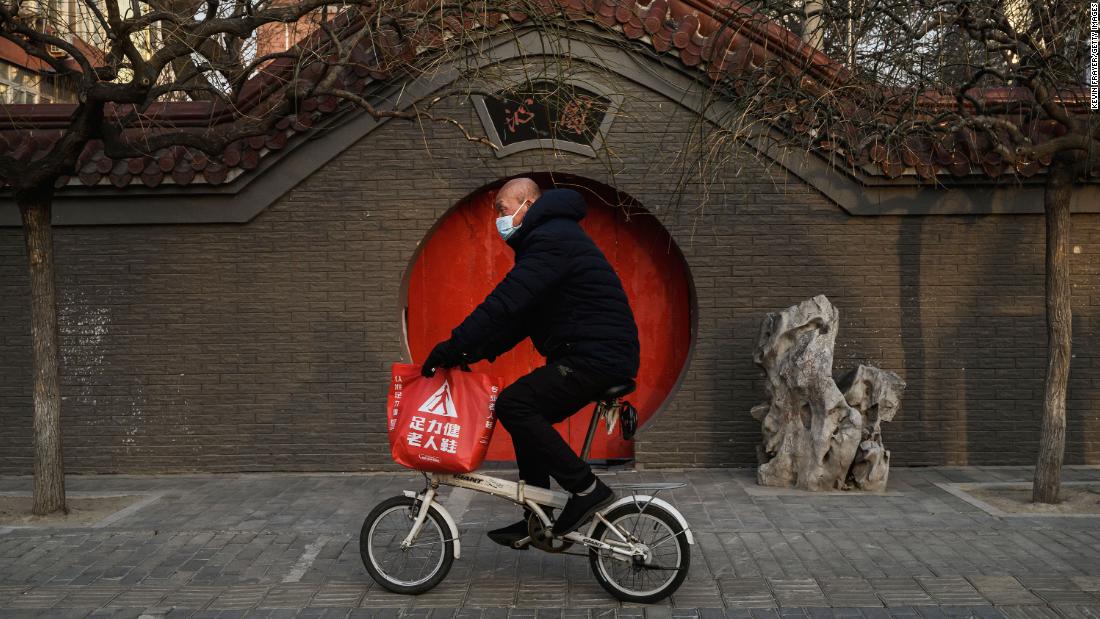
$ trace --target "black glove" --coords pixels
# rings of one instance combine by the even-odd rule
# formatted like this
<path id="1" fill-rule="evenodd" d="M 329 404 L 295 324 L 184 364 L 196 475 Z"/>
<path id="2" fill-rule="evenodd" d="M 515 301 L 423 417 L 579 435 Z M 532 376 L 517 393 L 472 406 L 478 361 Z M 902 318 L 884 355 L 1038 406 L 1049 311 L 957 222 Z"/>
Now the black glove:
<path id="1" fill-rule="evenodd" d="M 425 377 L 429 377 L 433 376 L 437 368 L 447 368 L 456 366 L 463 362 L 463 355 L 457 351 L 449 339 L 439 343 L 434 347 L 425 360 L 422 366 L 421 374 Z"/>

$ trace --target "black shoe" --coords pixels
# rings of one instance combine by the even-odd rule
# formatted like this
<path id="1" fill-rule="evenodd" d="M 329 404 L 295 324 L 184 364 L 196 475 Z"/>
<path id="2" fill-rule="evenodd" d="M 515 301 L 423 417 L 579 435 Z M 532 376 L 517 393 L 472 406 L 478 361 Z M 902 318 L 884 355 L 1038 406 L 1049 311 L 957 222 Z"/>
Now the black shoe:
<path id="1" fill-rule="evenodd" d="M 533 514 L 529 509 L 524 508 L 524 520 L 501 528 L 490 531 L 487 534 L 491 540 L 497 543 L 514 549 L 525 550 L 529 547 L 527 543 L 522 546 L 516 546 L 515 543 L 524 538 L 529 536 L 528 520 Z M 552 521 L 553 517 L 554 508 L 545 508 L 544 511 Z"/>
<path id="2" fill-rule="evenodd" d="M 511 548 L 526 550 L 527 544 L 516 548 L 515 543 L 528 536 L 528 524 L 526 519 L 504 527 L 489 531 L 487 534 L 490 539 L 496 543 Z"/>
<path id="3" fill-rule="evenodd" d="M 596 487 L 587 495 L 572 494 L 563 509 L 561 515 L 555 523 L 552 530 L 553 534 L 557 536 L 562 536 L 574 531 L 594 516 L 596 512 L 610 504 L 616 499 L 613 490 L 596 477 Z"/>

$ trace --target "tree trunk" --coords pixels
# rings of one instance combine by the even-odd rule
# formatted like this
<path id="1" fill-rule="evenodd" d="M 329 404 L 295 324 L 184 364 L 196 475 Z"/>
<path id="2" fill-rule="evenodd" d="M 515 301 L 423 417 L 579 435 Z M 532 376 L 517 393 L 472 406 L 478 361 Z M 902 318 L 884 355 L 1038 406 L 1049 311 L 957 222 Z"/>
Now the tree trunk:
<path id="1" fill-rule="evenodd" d="M 21 212 L 29 265 L 31 306 L 31 322 L 33 377 L 34 482 L 33 499 L 33 513 L 41 516 L 60 510 L 66 511 L 60 418 L 59 354 L 54 261 L 51 221 L 52 191 L 44 190 L 17 194 L 16 199 Z"/>
<path id="2" fill-rule="evenodd" d="M 822 13 L 824 8 L 823 3 L 818 0 L 807 0 L 804 5 L 803 27 L 802 38 L 808 45 L 816 49 L 821 49 L 823 40 L 824 31 Z"/>
<path id="3" fill-rule="evenodd" d="M 1047 334 L 1047 366 L 1038 460 L 1035 471 L 1032 501 L 1039 503 L 1059 503 L 1061 476 L 1064 453 L 1066 419 L 1065 405 L 1070 362 L 1072 321 L 1069 258 L 1068 246 L 1070 241 L 1070 201 L 1075 169 L 1071 161 L 1060 153 L 1054 157 L 1049 168 L 1044 197 L 1046 229 L 1045 284 Z"/>

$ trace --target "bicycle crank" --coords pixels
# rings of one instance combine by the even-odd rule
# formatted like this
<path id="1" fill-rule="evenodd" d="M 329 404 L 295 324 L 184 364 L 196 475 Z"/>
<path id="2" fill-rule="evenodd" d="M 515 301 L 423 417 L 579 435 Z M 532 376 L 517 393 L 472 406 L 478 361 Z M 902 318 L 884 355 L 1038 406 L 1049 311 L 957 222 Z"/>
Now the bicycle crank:
<path id="1" fill-rule="evenodd" d="M 531 540 L 529 544 L 531 546 L 550 553 L 560 553 L 565 551 L 572 547 L 573 543 L 571 541 L 560 538 L 555 538 L 547 528 L 543 526 L 541 520 L 534 514 L 530 514 L 528 521 L 528 530 Z"/>

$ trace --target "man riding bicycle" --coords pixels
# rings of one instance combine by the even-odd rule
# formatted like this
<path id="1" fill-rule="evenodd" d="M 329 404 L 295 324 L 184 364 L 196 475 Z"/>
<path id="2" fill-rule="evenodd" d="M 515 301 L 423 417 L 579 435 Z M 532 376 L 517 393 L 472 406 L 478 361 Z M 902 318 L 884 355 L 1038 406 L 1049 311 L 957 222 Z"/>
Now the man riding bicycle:
<path id="1" fill-rule="evenodd" d="M 452 333 L 450 338 L 436 345 L 423 363 L 423 374 L 430 377 L 437 368 L 494 359 L 528 337 L 548 362 L 505 388 L 496 400 L 496 416 L 513 439 L 520 479 L 529 484 L 549 489 L 551 476 L 571 495 L 552 529 L 559 537 L 574 531 L 616 497 L 552 426 L 601 396 L 608 388 L 634 379 L 639 367 L 639 346 L 636 322 L 619 278 L 599 248 L 578 224 L 587 211 L 583 196 L 572 189 L 552 189 L 543 193 L 529 177 L 509 180 L 498 192 L 494 203 L 498 233 L 515 252 L 515 264 L 508 274 Z M 493 541 L 508 546 L 528 535 L 527 508 L 524 520 L 488 533 Z"/>

